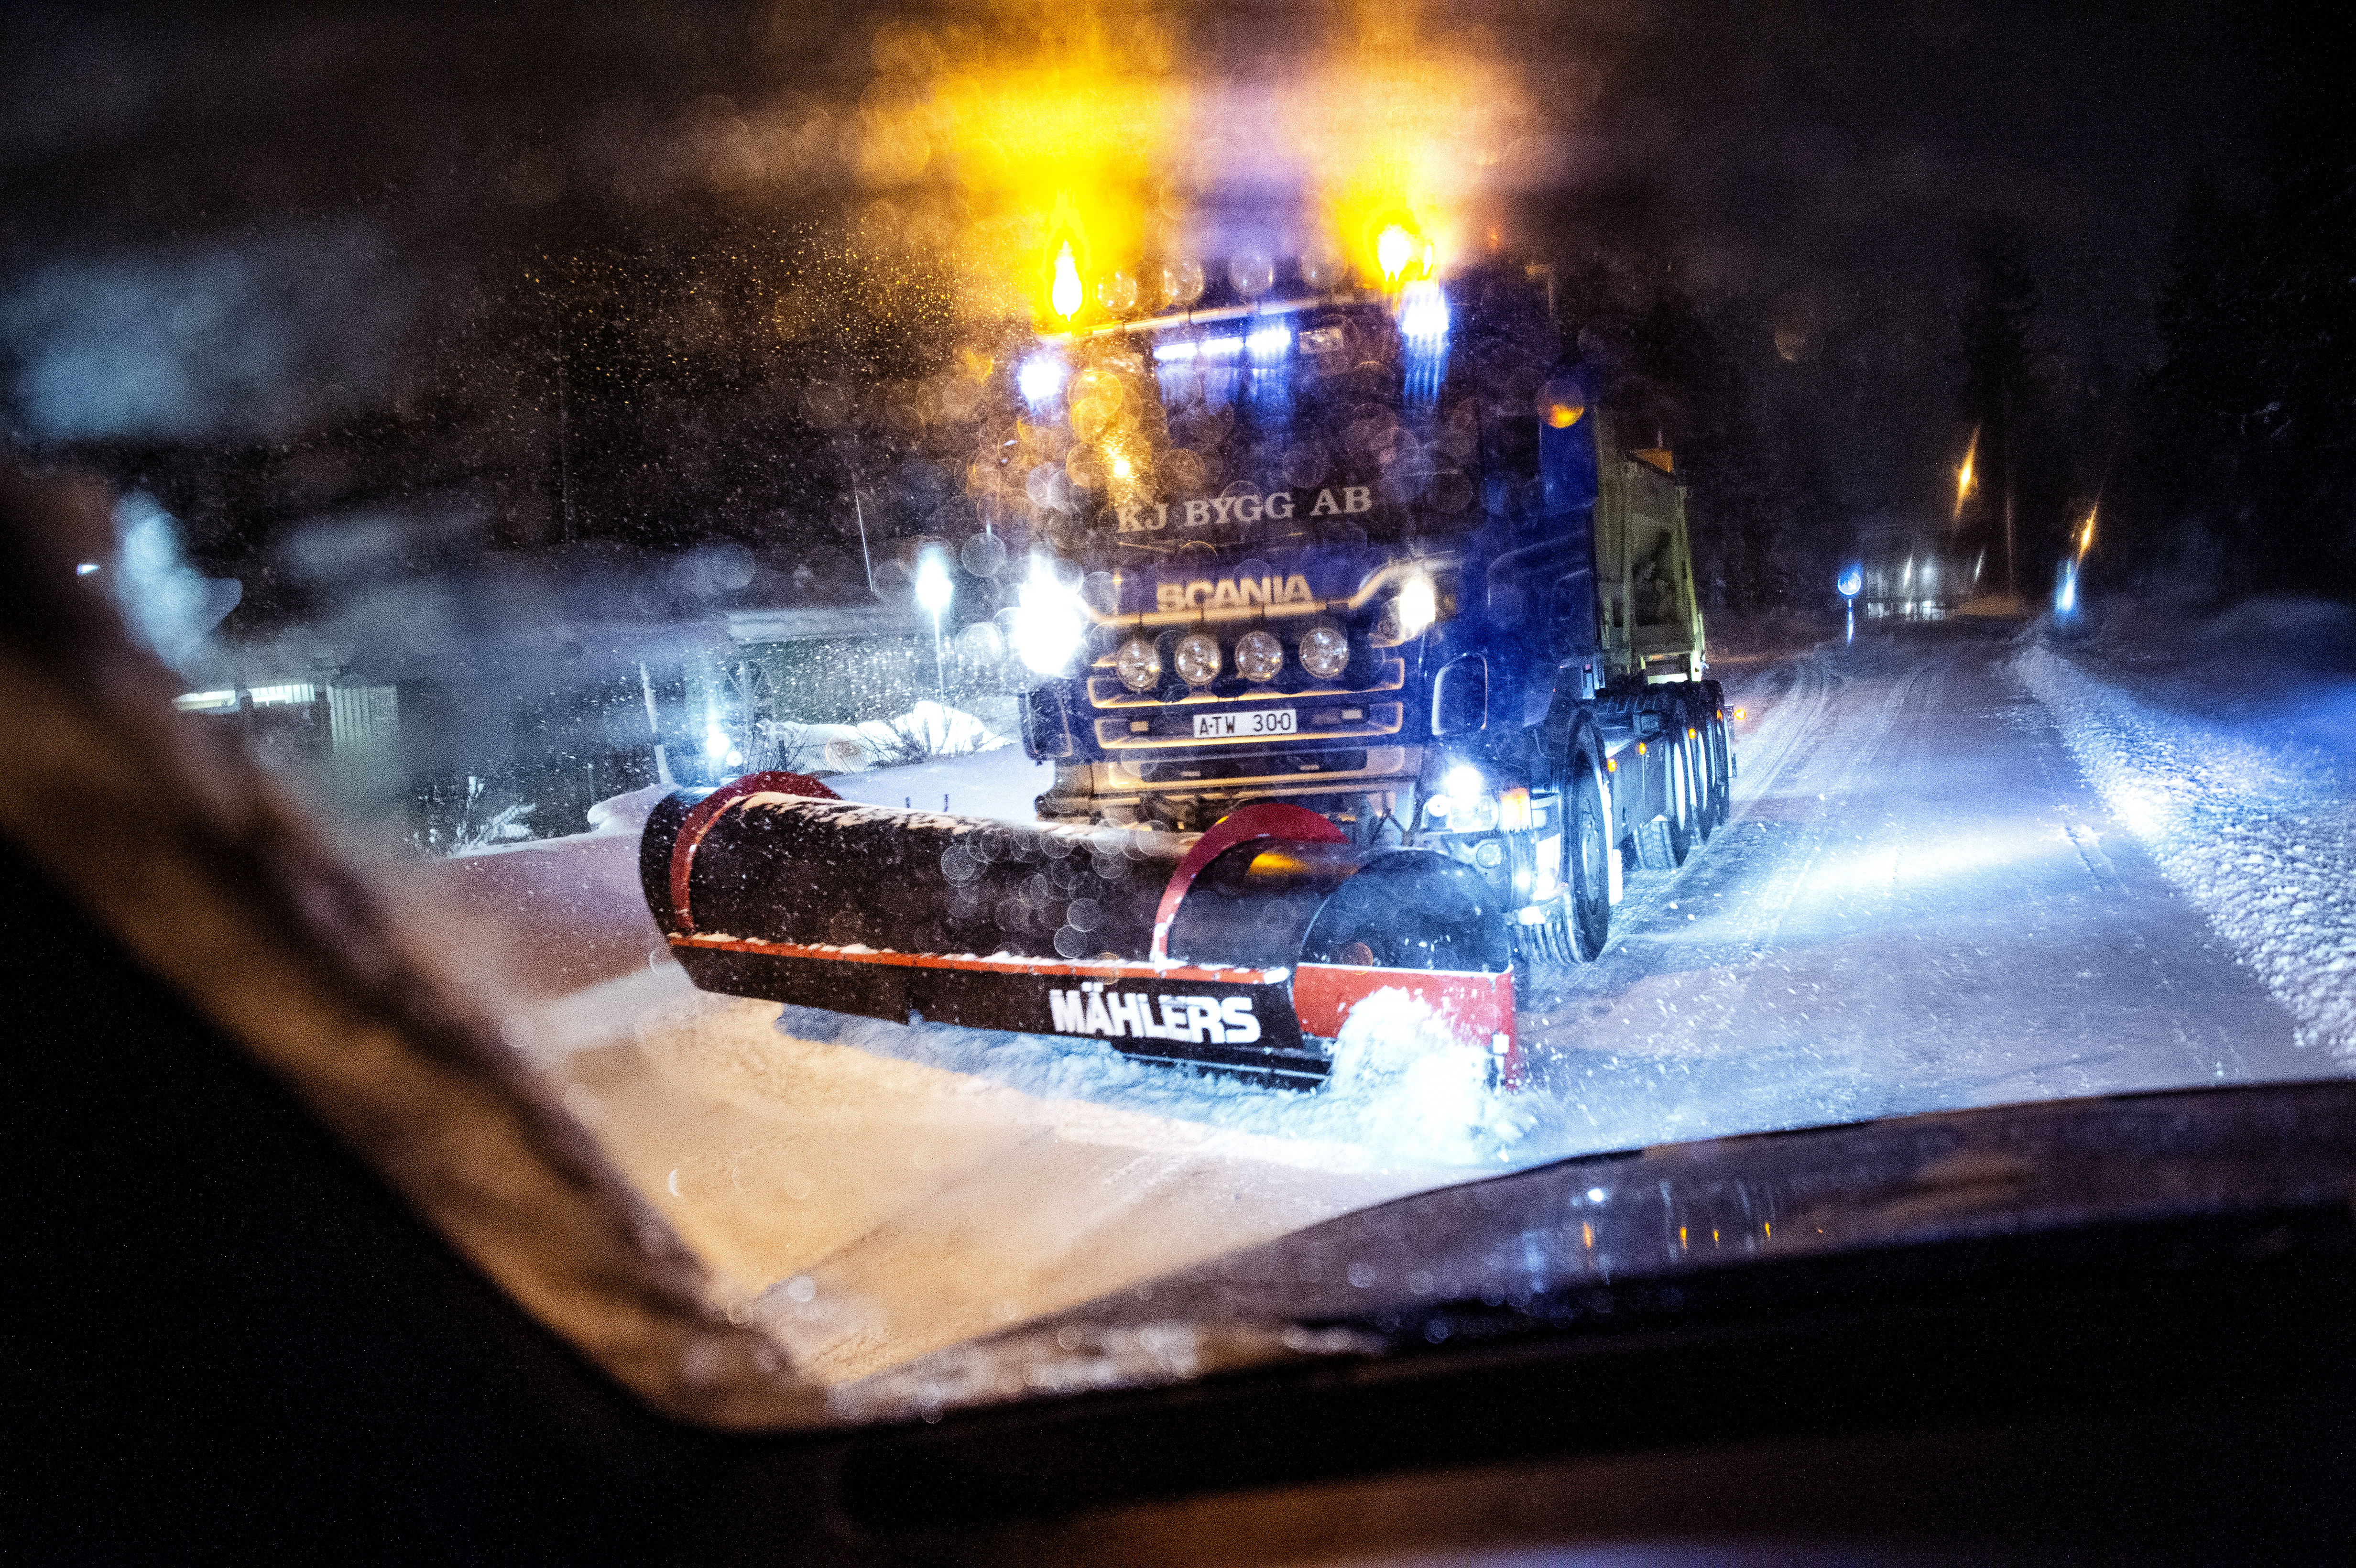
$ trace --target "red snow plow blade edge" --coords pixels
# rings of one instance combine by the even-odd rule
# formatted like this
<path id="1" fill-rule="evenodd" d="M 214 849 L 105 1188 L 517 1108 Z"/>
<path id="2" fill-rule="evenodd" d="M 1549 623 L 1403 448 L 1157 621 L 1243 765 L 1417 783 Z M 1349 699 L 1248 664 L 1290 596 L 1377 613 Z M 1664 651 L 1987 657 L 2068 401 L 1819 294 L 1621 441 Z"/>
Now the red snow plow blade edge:
<path id="1" fill-rule="evenodd" d="M 1103 1040 L 1129 1054 L 1312 1086 L 1331 1072 L 1330 1043 L 1357 1003 L 1382 990 L 1402 990 L 1429 1005 L 1458 1038 L 1490 1053 L 1500 1083 L 1516 1078 L 1512 976 L 1502 912 L 1470 869 L 1426 851 L 1357 851 L 1322 816 L 1281 804 L 1243 807 L 1198 837 L 1119 829 L 1011 824 L 843 803 L 818 781 L 785 773 L 745 776 L 700 797 L 684 791 L 658 805 L 641 839 L 641 874 L 649 907 L 691 979 L 700 988 L 871 1017 Z"/>

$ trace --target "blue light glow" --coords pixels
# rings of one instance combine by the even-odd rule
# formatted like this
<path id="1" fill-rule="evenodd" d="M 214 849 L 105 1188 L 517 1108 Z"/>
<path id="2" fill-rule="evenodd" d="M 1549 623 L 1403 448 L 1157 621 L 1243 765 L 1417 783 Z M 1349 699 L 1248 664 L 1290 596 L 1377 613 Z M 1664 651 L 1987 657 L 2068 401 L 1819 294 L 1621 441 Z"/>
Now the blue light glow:
<path id="1" fill-rule="evenodd" d="M 1406 349 L 1404 391 L 1410 407 L 1429 407 L 1435 401 L 1445 377 L 1451 315 L 1446 296 L 1438 283 L 1427 279 L 1410 283 L 1402 290 L 1397 314 Z"/>
<path id="2" fill-rule="evenodd" d="M 1426 279 L 1408 283 L 1401 292 L 1398 316 L 1401 333 L 1410 343 L 1422 347 L 1436 346 L 1449 332 L 1451 315 L 1445 295 L 1438 283 Z"/>
<path id="3" fill-rule="evenodd" d="M 2054 604 L 2056 615 L 2066 618 L 2074 613 L 2077 606 L 2077 564 L 2074 559 L 2064 562 L 2056 592 Z"/>
<path id="4" fill-rule="evenodd" d="M 1193 340 L 1183 340 L 1159 345 L 1154 351 L 1154 358 L 1161 363 L 1191 361 L 1196 357 L 1197 346 Z"/>
<path id="5" fill-rule="evenodd" d="M 1280 359 L 1290 347 L 1292 334 L 1283 325 L 1271 325 L 1254 329 L 1244 341 L 1250 357 L 1257 361 L 1267 362 Z"/>
<path id="6" fill-rule="evenodd" d="M 1861 590 L 1863 581 L 1861 563 L 1852 562 L 1843 568 L 1837 580 L 1837 589 L 1844 597 L 1853 599 Z"/>

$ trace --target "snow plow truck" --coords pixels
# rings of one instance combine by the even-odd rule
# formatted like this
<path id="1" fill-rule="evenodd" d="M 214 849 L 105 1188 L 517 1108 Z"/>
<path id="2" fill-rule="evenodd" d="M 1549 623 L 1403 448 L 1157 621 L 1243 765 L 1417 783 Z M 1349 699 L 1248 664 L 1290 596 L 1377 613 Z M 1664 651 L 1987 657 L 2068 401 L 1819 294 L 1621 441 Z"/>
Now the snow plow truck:
<path id="1" fill-rule="evenodd" d="M 1515 269 L 1383 292 L 1203 300 L 1186 311 L 1048 336 L 1004 374 L 1019 415 L 1000 460 L 1033 523 L 1031 552 L 1000 622 L 1037 679 L 1023 698 L 1023 743 L 1055 778 L 1025 826 L 846 804 L 815 780 L 771 773 L 669 799 L 648 823 L 641 860 L 648 904 L 698 986 L 872 1016 L 1101 1040 L 1128 1053 L 1314 1085 L 1352 1008 L 1380 990 L 1404 990 L 1489 1054 L 1502 1083 L 1519 1076 L 1514 997 L 1540 966 L 1588 961 L 1602 951 L 1625 868 L 1674 869 L 1724 820 L 1734 763 L 1721 691 L 1708 677 L 1682 490 L 1666 451 L 1624 447 L 1590 369 L 1565 359 L 1542 286 Z"/>

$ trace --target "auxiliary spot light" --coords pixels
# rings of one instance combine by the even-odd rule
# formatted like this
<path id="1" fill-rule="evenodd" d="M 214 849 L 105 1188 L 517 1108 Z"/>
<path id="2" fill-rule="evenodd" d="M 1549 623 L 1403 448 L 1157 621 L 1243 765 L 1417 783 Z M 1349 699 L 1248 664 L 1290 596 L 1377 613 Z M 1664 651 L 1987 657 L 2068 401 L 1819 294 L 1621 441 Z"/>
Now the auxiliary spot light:
<path id="1" fill-rule="evenodd" d="M 1266 682 L 1275 677 L 1281 669 L 1284 657 L 1282 644 L 1274 635 L 1263 630 L 1253 630 L 1238 640 L 1235 651 L 1235 662 L 1238 674 L 1254 682 Z"/>
<path id="2" fill-rule="evenodd" d="M 1349 665 L 1350 650 L 1347 636 L 1338 627 L 1321 625 L 1312 628 L 1301 637 L 1298 654 L 1303 667 L 1312 675 L 1321 679 L 1333 679 L 1341 676 Z"/>
<path id="3" fill-rule="evenodd" d="M 1190 686 L 1198 687 L 1208 685 L 1216 677 L 1221 668 L 1222 656 L 1219 645 L 1213 637 L 1202 633 L 1194 633 L 1181 640 L 1174 650 L 1173 663 L 1178 673 Z"/>
<path id="4" fill-rule="evenodd" d="M 1141 638 L 1132 638 L 1119 650 L 1115 662 L 1116 669 L 1124 685 L 1133 691 L 1143 692 L 1154 688 L 1161 678 L 1162 666 L 1158 652 L 1152 642 Z"/>

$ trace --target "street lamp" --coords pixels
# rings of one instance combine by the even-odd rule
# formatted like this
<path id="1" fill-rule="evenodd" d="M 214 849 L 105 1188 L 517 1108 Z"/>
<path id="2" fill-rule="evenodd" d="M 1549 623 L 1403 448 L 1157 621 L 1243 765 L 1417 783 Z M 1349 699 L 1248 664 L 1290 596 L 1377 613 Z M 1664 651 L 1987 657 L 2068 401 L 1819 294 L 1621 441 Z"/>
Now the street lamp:
<path id="1" fill-rule="evenodd" d="M 1863 579 L 1861 562 L 1851 562 L 1841 569 L 1837 578 L 1836 586 L 1838 592 L 1844 597 L 1847 614 L 1847 642 L 1854 642 L 1854 603 L 1856 595 L 1861 591 Z"/>
<path id="2" fill-rule="evenodd" d="M 946 706 L 946 692 L 941 640 L 941 617 L 952 603 L 955 589 L 941 553 L 937 549 L 927 549 L 920 558 L 915 580 L 915 592 L 918 604 L 932 616 L 936 646 L 937 688 Z"/>

